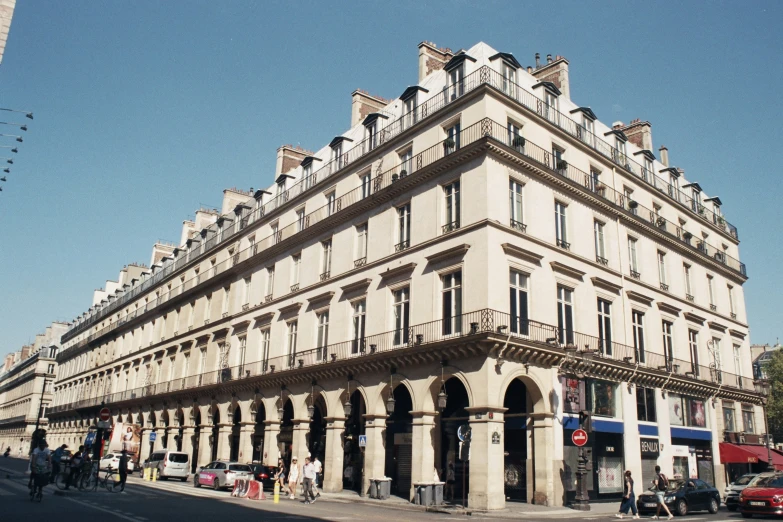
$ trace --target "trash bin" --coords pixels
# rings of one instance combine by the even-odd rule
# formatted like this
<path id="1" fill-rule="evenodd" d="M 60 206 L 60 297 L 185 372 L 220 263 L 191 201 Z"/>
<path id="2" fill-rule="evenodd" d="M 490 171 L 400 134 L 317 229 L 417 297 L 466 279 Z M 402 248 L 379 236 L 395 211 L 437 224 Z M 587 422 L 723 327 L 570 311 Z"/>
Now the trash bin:
<path id="1" fill-rule="evenodd" d="M 439 506 L 443 504 L 444 489 L 444 482 L 433 483 L 433 505 Z"/>
<path id="2" fill-rule="evenodd" d="M 378 499 L 384 500 L 390 498 L 390 494 L 391 478 L 386 478 L 378 480 Z"/>
<path id="3" fill-rule="evenodd" d="M 432 485 L 429 483 L 421 483 L 413 485 L 416 487 L 415 504 L 424 506 L 428 506 L 432 505 Z"/>
<path id="4" fill-rule="evenodd" d="M 378 493 L 378 480 L 376 479 L 370 479 L 370 481 L 369 498 L 374 499 L 375 499 L 379 498 Z"/>

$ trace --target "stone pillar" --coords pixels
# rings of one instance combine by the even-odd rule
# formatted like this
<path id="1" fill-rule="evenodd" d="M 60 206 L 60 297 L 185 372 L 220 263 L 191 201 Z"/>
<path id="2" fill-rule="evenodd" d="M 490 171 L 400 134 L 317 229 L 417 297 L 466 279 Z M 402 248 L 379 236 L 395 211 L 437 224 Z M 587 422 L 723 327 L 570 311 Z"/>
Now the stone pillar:
<path id="1" fill-rule="evenodd" d="M 144 461 L 149 457 L 150 453 L 150 434 L 152 430 L 148 428 L 144 428 L 142 432 L 140 445 L 139 452 L 139 466 L 143 465 Z"/>
<path id="2" fill-rule="evenodd" d="M 186 453 L 192 461 L 193 456 L 192 455 L 193 446 L 192 437 L 194 436 L 196 429 L 192 426 L 184 426 L 183 429 L 182 452 Z"/>
<path id="3" fill-rule="evenodd" d="M 343 490 L 343 478 L 344 456 L 343 438 L 345 418 L 331 417 L 325 417 L 327 423 L 326 432 L 326 439 L 325 458 L 323 464 L 323 489 L 327 492 L 338 492 Z"/>
<path id="4" fill-rule="evenodd" d="M 309 455 L 308 440 L 307 441 L 310 428 L 310 419 L 294 419 L 293 424 L 292 457 L 294 456 L 298 457 L 300 467 L 304 465 L 304 459 Z"/>
<path id="5" fill-rule="evenodd" d="M 506 408 L 482 407 L 466 408 L 470 415 L 469 422 L 471 431 L 469 475 L 470 486 L 468 496 L 468 505 L 471 509 L 484 510 L 493 510 L 505 508 L 504 473 L 504 414 Z M 443 463 L 445 468 L 449 463 Z M 455 466 L 460 464 L 455 461 Z"/>
<path id="6" fill-rule="evenodd" d="M 636 387 L 632 387 L 630 392 L 626 383 L 621 383 L 617 389 L 620 396 L 624 427 L 623 432 L 624 470 L 630 470 L 637 484 L 642 484 L 642 468 L 639 423 L 637 417 Z"/>
<path id="7" fill-rule="evenodd" d="M 198 459 L 197 466 L 201 467 L 209 463 L 212 459 L 212 449 L 210 443 L 210 437 L 212 433 L 212 425 L 201 425 L 199 428 L 199 434 Z"/>
<path id="8" fill-rule="evenodd" d="M 242 422 L 240 428 L 238 461 L 243 463 L 252 461 L 253 453 L 253 437 L 255 429 L 255 422 Z"/>
<path id="9" fill-rule="evenodd" d="M 370 483 L 370 479 L 377 478 L 382 478 L 385 474 L 385 457 L 386 459 L 385 445 L 386 416 L 368 414 L 364 416 L 365 420 L 365 433 L 367 440 L 367 445 L 364 450 L 364 469 L 362 486 L 362 490 L 365 494 L 369 491 Z"/>
<path id="10" fill-rule="evenodd" d="M 165 428 L 157 428 L 152 431 L 156 434 L 156 438 L 153 444 L 153 451 L 157 451 L 163 449 L 164 449 L 164 444 L 166 436 L 166 432 Z"/>
<path id="11" fill-rule="evenodd" d="M 412 428 L 412 460 L 411 479 L 412 485 L 409 494 L 409 500 L 414 499 L 414 493 L 413 484 L 424 482 L 432 482 L 434 477 L 435 461 L 435 452 L 433 431 L 434 431 L 436 412 L 432 411 L 416 411 L 411 413 L 413 417 Z"/>
<path id="12" fill-rule="evenodd" d="M 530 424 L 533 432 L 533 462 L 534 472 L 532 478 L 534 482 L 532 503 L 540 505 L 554 506 L 560 503 L 555 497 L 554 448 L 554 429 L 553 414 L 549 413 L 529 413 Z"/>
<path id="13" fill-rule="evenodd" d="M 233 424 L 219 424 L 218 434 L 217 447 L 218 448 L 217 455 L 217 460 L 230 460 L 231 452 L 231 448 L 230 446 Z"/>
<path id="14" fill-rule="evenodd" d="M 277 466 L 277 464 L 280 454 L 278 443 L 278 436 L 280 432 L 280 428 L 281 422 L 278 420 L 264 420 L 265 428 L 264 443 L 262 459 L 264 464 L 268 466 Z"/>

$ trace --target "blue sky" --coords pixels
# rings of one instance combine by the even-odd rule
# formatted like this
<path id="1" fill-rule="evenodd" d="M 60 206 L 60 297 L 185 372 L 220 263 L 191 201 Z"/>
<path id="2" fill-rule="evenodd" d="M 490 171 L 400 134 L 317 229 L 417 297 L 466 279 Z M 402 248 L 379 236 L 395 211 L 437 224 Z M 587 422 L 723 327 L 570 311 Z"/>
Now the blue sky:
<path id="1" fill-rule="evenodd" d="M 147 263 L 155 239 L 178 240 L 181 224 L 199 205 L 219 206 L 224 187 L 262 187 L 272 183 L 276 147 L 287 142 L 318 149 L 350 124 L 350 93 L 358 87 L 391 99 L 417 80 L 417 44 L 424 39 L 457 50 L 483 40 L 496 49 L 514 54 L 524 66 L 532 63 L 535 51 L 569 58 L 572 99 L 593 108 L 603 122 L 643 118 L 652 122 L 655 147 L 668 145 L 671 161 L 712 195 L 720 195 L 728 220 L 739 227 L 741 256 L 751 277 L 745 288 L 752 343 L 775 342 L 781 331 L 781 278 L 777 253 L 782 237 L 779 214 L 782 110 L 778 86 L 783 85 L 782 2 L 441 2 L 425 1 L 402 2 L 78 1 L 18 1 L 0 74 L 0 106 L 33 110 L 35 114 L 0 201 L 0 354 L 16 350 L 53 320 L 69 320 L 89 308 L 92 292 L 131 261 Z"/>

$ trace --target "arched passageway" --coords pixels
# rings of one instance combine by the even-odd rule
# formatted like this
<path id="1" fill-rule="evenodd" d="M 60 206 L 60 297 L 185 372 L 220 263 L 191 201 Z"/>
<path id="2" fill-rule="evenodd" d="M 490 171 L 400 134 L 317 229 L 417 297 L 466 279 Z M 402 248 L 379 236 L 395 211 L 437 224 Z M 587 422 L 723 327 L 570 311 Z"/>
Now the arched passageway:
<path id="1" fill-rule="evenodd" d="M 448 499 L 463 505 L 463 498 L 467 499 L 469 491 L 469 460 L 460 460 L 460 442 L 458 436 L 458 431 L 462 425 L 467 429 L 469 421 L 467 409 L 470 405 L 468 393 L 462 382 L 458 378 L 452 377 L 445 381 L 439 394 L 446 393 L 446 404 L 439 417 L 440 423 L 438 451 L 436 455 L 436 470 L 441 480 L 446 482 L 448 473 L 449 465 L 453 465 L 455 478 L 453 486 L 453 496 L 451 489 L 447 487 Z M 436 401 L 440 400 L 439 396 Z"/>
<path id="2" fill-rule="evenodd" d="M 286 399 L 282 408 L 283 412 L 281 420 L 280 431 L 278 435 L 278 444 L 280 455 L 284 462 L 287 470 L 290 468 L 292 453 L 293 431 L 293 426 L 294 412 L 293 405 L 290 399 Z"/>
<path id="3" fill-rule="evenodd" d="M 195 473 L 198 466 L 199 452 L 199 432 L 197 428 L 191 436 L 191 441 L 192 453 L 190 458 L 191 466 L 191 473 Z M 202 423 L 201 414 L 198 408 L 194 407 L 191 420 L 191 426 L 201 427 Z"/>
<path id="4" fill-rule="evenodd" d="M 252 446 L 253 444 L 252 459 L 253 462 L 259 462 L 263 461 L 266 413 L 264 403 L 259 401 L 253 405 L 251 411 L 255 416 L 255 422 L 254 431 L 252 437 Z"/>
<path id="5" fill-rule="evenodd" d="M 230 447 L 230 460 L 234 461 L 238 461 L 240 448 L 240 430 L 242 419 L 241 409 L 239 405 L 237 405 L 234 410 L 232 416 L 232 429 L 229 441 Z"/>
<path id="6" fill-rule="evenodd" d="M 354 390 L 350 397 L 351 411 L 345 422 L 343 469 L 343 488 L 356 491 L 360 491 L 362 482 L 362 472 L 364 464 L 362 451 L 359 445 L 359 436 L 365 434 L 365 422 L 366 406 L 362 395 L 359 390 Z"/>
<path id="7" fill-rule="evenodd" d="M 215 406 L 212 421 L 212 427 L 210 439 L 211 459 L 213 461 L 217 460 L 218 451 L 219 433 L 220 414 L 219 410 Z"/>
<path id="8" fill-rule="evenodd" d="M 503 405 L 506 410 L 504 417 L 504 485 L 506 500 L 527 502 L 528 431 L 527 426 L 528 399 L 526 385 L 519 379 L 514 379 L 509 385 L 505 393 Z"/>
<path id="9" fill-rule="evenodd" d="M 321 462 L 325 462 L 326 434 L 326 424 L 325 417 L 327 417 L 327 409 L 326 404 L 322 396 L 318 396 L 315 400 L 313 414 L 309 427 L 308 448 L 311 457 L 317 456 Z"/>
<path id="10" fill-rule="evenodd" d="M 393 390 L 394 404 L 394 410 L 387 420 L 385 447 L 385 476 L 392 478 L 391 489 L 392 494 L 408 499 L 410 495 L 412 462 L 412 426 L 413 418 L 410 412 L 413 411 L 412 399 L 407 387 L 400 384 Z"/>

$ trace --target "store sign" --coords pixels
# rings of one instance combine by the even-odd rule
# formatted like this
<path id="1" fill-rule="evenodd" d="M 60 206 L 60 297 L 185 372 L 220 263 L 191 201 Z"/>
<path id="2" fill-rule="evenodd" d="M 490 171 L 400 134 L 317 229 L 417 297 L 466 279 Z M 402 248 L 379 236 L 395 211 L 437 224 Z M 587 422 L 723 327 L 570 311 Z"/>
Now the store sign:
<path id="1" fill-rule="evenodd" d="M 648 457 L 652 457 L 657 458 L 660 453 L 659 443 L 658 439 L 650 439 L 640 438 L 640 450 L 642 458 Z"/>

